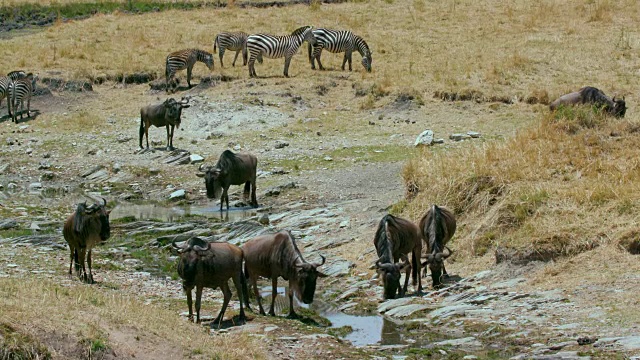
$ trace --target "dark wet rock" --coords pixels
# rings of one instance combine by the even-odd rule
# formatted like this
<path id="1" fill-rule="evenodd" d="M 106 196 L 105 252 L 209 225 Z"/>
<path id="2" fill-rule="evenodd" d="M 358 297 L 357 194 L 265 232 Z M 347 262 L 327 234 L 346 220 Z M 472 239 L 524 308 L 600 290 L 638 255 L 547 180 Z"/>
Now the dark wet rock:
<path id="1" fill-rule="evenodd" d="M 594 343 L 599 340 L 598 339 L 597 337 L 581 337 L 576 340 L 579 346 L 580 345 L 589 345 Z"/>
<path id="2" fill-rule="evenodd" d="M 291 182 L 286 184 L 277 186 L 269 189 L 266 191 L 265 196 L 277 196 L 285 190 L 298 188 L 297 184 L 295 182 Z"/>
<path id="3" fill-rule="evenodd" d="M 270 222 L 268 214 L 264 214 L 259 218 L 258 222 L 263 225 L 269 225 Z"/>
<path id="4" fill-rule="evenodd" d="M 18 227 L 18 224 L 16 220 L 10 219 L 2 219 L 4 220 L 0 220 L 0 230 L 5 230 Z"/>
<path id="5" fill-rule="evenodd" d="M 281 149 L 285 147 L 289 146 L 289 143 L 285 141 L 279 140 L 277 140 L 275 145 L 275 149 Z"/>

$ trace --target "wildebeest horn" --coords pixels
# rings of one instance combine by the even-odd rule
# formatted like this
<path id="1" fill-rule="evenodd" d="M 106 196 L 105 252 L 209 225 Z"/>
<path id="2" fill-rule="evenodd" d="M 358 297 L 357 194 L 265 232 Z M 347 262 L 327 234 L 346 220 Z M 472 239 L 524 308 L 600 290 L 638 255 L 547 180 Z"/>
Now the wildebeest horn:
<path id="1" fill-rule="evenodd" d="M 105 198 L 102 198 L 103 202 L 103 206 L 106 206 L 107 202 Z"/>
<path id="2" fill-rule="evenodd" d="M 186 242 L 179 246 L 176 244 L 176 240 L 175 239 L 172 243 L 172 246 L 179 251 L 177 252 L 180 253 L 181 253 L 187 250 Z"/>
<path id="3" fill-rule="evenodd" d="M 189 96 L 185 96 L 184 98 L 183 96 L 180 102 L 180 104 L 188 104 L 190 100 L 191 97 Z"/>
<path id="4" fill-rule="evenodd" d="M 326 261 L 326 258 L 324 256 L 320 255 L 320 256 L 322 260 L 322 262 L 318 264 L 319 263 L 313 263 L 314 267 L 318 267 L 323 265 Z"/>
<path id="5" fill-rule="evenodd" d="M 199 251 L 206 251 L 210 249 L 211 243 L 208 242 L 206 247 L 202 247 L 198 245 L 194 245 L 193 248 L 194 250 Z"/>
<path id="6" fill-rule="evenodd" d="M 445 259 L 451 256 L 452 254 L 451 248 L 450 250 L 447 246 L 445 246 L 446 256 L 443 251 L 443 259 Z"/>

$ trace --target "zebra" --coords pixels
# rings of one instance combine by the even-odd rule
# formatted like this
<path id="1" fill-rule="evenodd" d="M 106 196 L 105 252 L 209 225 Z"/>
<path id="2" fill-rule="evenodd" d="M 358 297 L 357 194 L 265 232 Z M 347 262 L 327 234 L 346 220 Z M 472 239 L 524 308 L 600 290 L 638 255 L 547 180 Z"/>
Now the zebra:
<path id="1" fill-rule="evenodd" d="M 0 78 L 0 107 L 3 100 L 6 96 L 7 100 L 9 116 L 12 116 L 10 107 L 9 88 L 10 84 L 19 79 L 24 78 L 28 75 L 23 71 L 12 71 L 5 76 Z"/>
<path id="2" fill-rule="evenodd" d="M 360 53 L 362 57 L 362 64 L 367 72 L 371 72 L 371 68 L 372 58 L 370 49 L 364 40 L 359 36 L 354 34 L 350 31 L 339 31 L 322 28 L 313 29 L 313 33 L 316 40 L 315 45 L 309 44 L 308 49 L 311 68 L 315 70 L 315 60 L 317 60 L 320 70 L 325 70 L 321 63 L 320 58 L 323 49 L 333 53 L 345 52 L 341 69 L 345 71 L 345 64 L 348 60 L 349 66 L 349 71 L 352 71 L 352 54 L 354 50 Z"/>
<path id="3" fill-rule="evenodd" d="M 205 51 L 197 49 L 186 49 L 184 50 L 176 51 L 169 54 L 166 59 L 166 68 L 165 72 L 166 78 L 166 89 L 169 94 L 169 81 L 175 76 L 176 72 L 187 68 L 187 83 L 190 89 L 191 85 L 190 83 L 192 70 L 195 63 L 199 61 L 205 63 L 210 70 L 213 70 L 214 66 L 213 55 Z"/>
<path id="4" fill-rule="evenodd" d="M 24 108 L 24 101 L 27 100 L 27 116 L 30 117 L 30 102 L 32 94 L 36 87 L 37 76 L 29 72 L 25 77 L 10 83 L 8 90 L 9 96 L 9 112 L 11 115 L 11 108 L 13 108 L 12 121 L 16 123 L 18 122 L 17 117 L 17 109 L 19 103 L 21 106 L 20 120 L 23 118 Z"/>
<path id="5" fill-rule="evenodd" d="M 293 31 L 291 35 L 277 36 L 266 34 L 253 34 L 248 37 L 246 45 L 249 56 L 248 64 L 250 77 L 256 77 L 255 66 L 256 59 L 260 62 L 262 56 L 269 58 L 278 58 L 285 57 L 284 76 L 288 78 L 288 69 L 292 58 L 304 41 L 311 43 L 315 43 L 315 38 L 313 37 L 312 26 L 303 26 Z"/>
<path id="6" fill-rule="evenodd" d="M 234 66 L 240 51 L 242 51 L 243 59 L 243 66 L 247 65 L 247 54 L 246 43 L 248 34 L 241 32 L 223 32 L 216 35 L 213 48 L 215 53 L 217 47 L 219 50 L 220 65 L 223 67 L 223 56 L 226 49 L 236 52 L 232 66 Z"/>

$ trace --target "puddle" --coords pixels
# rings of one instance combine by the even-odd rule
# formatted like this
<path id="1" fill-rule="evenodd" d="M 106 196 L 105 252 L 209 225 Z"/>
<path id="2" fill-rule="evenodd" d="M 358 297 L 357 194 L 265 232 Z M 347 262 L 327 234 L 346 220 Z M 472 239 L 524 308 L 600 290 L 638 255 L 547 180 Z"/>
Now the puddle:
<path id="1" fill-rule="evenodd" d="M 401 331 L 395 323 L 380 315 L 351 315 L 342 312 L 330 304 L 316 299 L 310 307 L 314 311 L 331 322 L 331 328 L 339 328 L 345 326 L 350 326 L 352 331 L 341 338 L 349 341 L 355 346 L 380 345 L 393 345 L 406 344 L 409 342 L 404 341 Z M 288 298 L 285 287 L 278 287 L 277 290 L 278 295 L 275 303 L 275 308 L 276 314 L 282 314 L 284 310 L 288 308 Z M 271 301 L 271 286 L 260 288 L 260 293 L 263 300 L 263 306 L 268 312 Z M 309 305 L 303 304 L 294 298 L 295 306 L 309 308 Z"/>
<path id="2" fill-rule="evenodd" d="M 133 217 L 137 220 L 148 220 L 153 219 L 168 222 L 172 222 L 191 215 L 196 215 L 218 219 L 224 221 L 236 221 L 245 219 L 257 215 L 256 208 L 248 207 L 236 208 L 232 208 L 228 211 L 219 212 L 219 206 L 180 206 L 168 207 L 151 204 L 128 204 L 116 206 L 110 213 L 110 219 L 114 220 L 126 217 Z"/>

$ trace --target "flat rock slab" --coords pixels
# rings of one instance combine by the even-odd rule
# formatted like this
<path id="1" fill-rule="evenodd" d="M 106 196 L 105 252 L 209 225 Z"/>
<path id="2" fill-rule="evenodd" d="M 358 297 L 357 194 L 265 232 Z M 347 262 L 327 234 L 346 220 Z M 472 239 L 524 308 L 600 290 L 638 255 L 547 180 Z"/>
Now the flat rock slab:
<path id="1" fill-rule="evenodd" d="M 437 342 L 432 345 L 439 346 L 444 346 L 467 347 L 482 347 L 482 343 L 474 337 L 464 337 L 466 338 L 453 339 Z"/>
<path id="2" fill-rule="evenodd" d="M 0 220 L 0 230 L 4 230 L 17 227 L 18 225 L 17 221 L 12 219 L 3 219 L 5 220 Z"/>
<path id="3" fill-rule="evenodd" d="M 431 307 L 431 306 L 424 304 L 410 304 L 408 305 L 396 307 L 386 312 L 386 315 L 394 317 L 406 317 L 411 315 L 416 312 L 420 311 L 425 310 Z"/>
<path id="4" fill-rule="evenodd" d="M 442 319 L 450 317 L 454 315 L 464 315 L 466 311 L 476 309 L 473 305 L 462 304 L 460 305 L 455 305 L 443 307 L 433 311 L 428 315 L 432 318 L 442 318 Z"/>
<path id="5" fill-rule="evenodd" d="M 626 350 L 640 350 L 640 336 L 631 336 L 627 337 L 620 337 L 604 338 L 600 339 L 594 343 L 594 347 L 620 347 Z"/>
<path id="6" fill-rule="evenodd" d="M 412 303 L 412 299 L 410 298 L 398 298 L 400 299 L 396 299 L 388 300 L 379 305 L 377 311 L 380 313 L 384 313 L 388 311 L 397 307 L 404 306 Z"/>
<path id="7" fill-rule="evenodd" d="M 355 264 L 351 262 L 346 260 L 341 259 L 335 261 L 330 264 L 325 264 L 321 270 L 325 274 L 329 276 L 345 276 L 349 275 L 351 268 L 355 267 Z"/>

